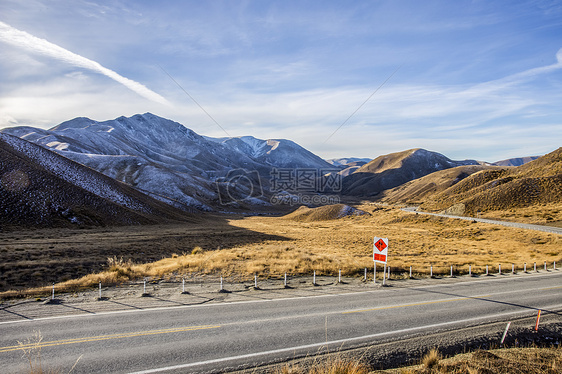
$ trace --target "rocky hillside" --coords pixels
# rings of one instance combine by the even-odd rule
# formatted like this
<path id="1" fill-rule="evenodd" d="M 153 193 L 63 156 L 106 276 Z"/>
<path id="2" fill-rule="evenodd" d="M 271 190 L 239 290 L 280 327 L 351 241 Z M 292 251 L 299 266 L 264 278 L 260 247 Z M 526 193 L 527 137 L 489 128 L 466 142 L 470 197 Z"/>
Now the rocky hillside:
<path id="1" fill-rule="evenodd" d="M 124 184 L 34 144 L 10 135 L 0 133 L 0 191 L 2 195 L 0 202 L 0 226 L 4 229 L 8 228 L 70 226 L 89 226 L 151 224 L 173 220 L 190 221 L 194 220 L 194 216 L 151 198 Z"/>

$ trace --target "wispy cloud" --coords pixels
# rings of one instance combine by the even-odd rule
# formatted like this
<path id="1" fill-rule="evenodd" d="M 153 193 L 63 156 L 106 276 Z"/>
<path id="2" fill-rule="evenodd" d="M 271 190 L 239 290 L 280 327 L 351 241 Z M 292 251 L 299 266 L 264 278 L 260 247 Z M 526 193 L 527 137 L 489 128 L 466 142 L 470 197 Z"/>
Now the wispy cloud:
<path id="1" fill-rule="evenodd" d="M 140 83 L 122 76 L 94 61 L 67 50 L 46 40 L 34 36 L 24 31 L 16 29 L 5 23 L 0 22 L 0 41 L 23 49 L 29 52 L 38 54 L 59 60 L 68 64 L 102 74 L 116 81 L 141 96 L 147 99 L 161 104 L 170 105 L 168 101 L 163 97 Z"/>

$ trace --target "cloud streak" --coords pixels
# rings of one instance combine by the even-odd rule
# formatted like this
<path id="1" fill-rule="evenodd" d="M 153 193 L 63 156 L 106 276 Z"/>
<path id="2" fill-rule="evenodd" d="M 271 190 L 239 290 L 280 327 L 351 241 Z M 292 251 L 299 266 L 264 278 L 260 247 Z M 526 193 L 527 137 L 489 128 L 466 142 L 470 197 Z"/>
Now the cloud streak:
<path id="1" fill-rule="evenodd" d="M 147 99 L 161 104 L 170 105 L 170 103 L 163 97 L 140 83 L 122 76 L 115 72 L 103 66 L 97 62 L 76 54 L 46 40 L 34 36 L 26 32 L 16 29 L 5 23 L 0 22 L 0 41 L 28 51 L 55 59 L 76 67 L 87 69 L 106 76 L 114 80 L 141 96 Z"/>

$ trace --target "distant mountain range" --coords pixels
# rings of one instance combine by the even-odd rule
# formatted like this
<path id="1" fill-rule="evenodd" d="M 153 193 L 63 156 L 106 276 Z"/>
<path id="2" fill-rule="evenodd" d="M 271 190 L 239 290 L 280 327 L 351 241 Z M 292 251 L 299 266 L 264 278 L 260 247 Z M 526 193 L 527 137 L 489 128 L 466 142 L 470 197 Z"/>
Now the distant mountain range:
<path id="1" fill-rule="evenodd" d="M 373 160 L 368 158 L 357 158 L 351 157 L 349 158 L 343 158 L 329 159 L 326 161 L 337 167 L 341 167 L 343 169 L 339 173 L 342 177 L 346 177 L 358 170 L 362 166 Z"/>
<path id="2" fill-rule="evenodd" d="M 520 166 L 537 159 L 542 156 L 531 156 L 527 157 L 513 158 L 499 161 L 492 163 L 492 165 L 499 166 L 513 166 L 515 167 Z"/>
<path id="3" fill-rule="evenodd" d="M 454 161 L 438 153 L 416 149 L 380 156 L 375 159 L 347 158 L 324 160 L 292 141 L 284 139 L 261 140 L 250 136 L 227 138 L 202 137 L 178 123 L 149 113 L 100 122 L 82 117 L 73 119 L 47 130 L 30 127 L 7 128 L 0 131 L 0 145 L 2 189 L 5 194 L 0 206 L 8 216 L 35 217 L 36 221 L 47 222 L 59 220 L 96 221 L 100 224 L 121 224 L 153 222 L 159 216 L 169 219 L 191 219 L 179 212 L 246 210 L 250 212 L 270 206 L 270 197 L 276 193 L 295 192 L 294 183 L 299 177 L 306 187 L 317 186 L 327 179 L 339 178 L 343 195 L 376 198 L 400 195 L 394 189 L 434 173 L 450 169 L 439 186 L 425 187 L 427 193 L 439 192 L 480 170 L 493 167 L 473 160 Z M 33 189 L 10 189 L 22 175 L 35 176 L 45 185 L 30 179 Z M 502 166 L 529 162 L 532 157 L 502 161 Z M 15 207 L 18 196 L 29 200 L 18 207 L 19 211 L 11 212 L 9 206 Z M 132 206 L 122 201 L 137 201 Z M 403 188 L 401 200 L 408 195 Z M 318 191 L 313 188 L 304 191 L 311 193 Z M 72 170 L 67 175 L 60 170 Z M 109 195 L 102 191 L 115 191 Z M 45 218 L 37 218 L 47 212 Z M 419 189 L 418 185 L 407 188 Z"/>
<path id="4" fill-rule="evenodd" d="M 128 118 L 120 117 L 114 120 L 99 122 L 86 118 L 76 118 L 47 130 L 30 127 L 18 127 L 1 130 L 2 132 L 32 142 L 100 172 L 119 181 L 126 183 L 155 198 L 181 208 L 194 208 L 207 211 L 224 208 L 223 204 L 236 205 L 246 203 L 253 205 L 267 204 L 271 168 L 297 168 L 334 169 L 332 165 L 292 141 L 280 139 L 261 140 L 249 136 L 238 138 L 218 139 L 200 136 L 178 123 L 147 113 Z M 234 195 L 228 184 L 233 178 L 237 183 L 238 195 L 220 199 L 219 192 L 226 188 L 229 194 Z M 237 170 L 250 180 L 248 188 L 254 188 L 253 192 L 245 190 L 239 174 L 231 174 Z"/>

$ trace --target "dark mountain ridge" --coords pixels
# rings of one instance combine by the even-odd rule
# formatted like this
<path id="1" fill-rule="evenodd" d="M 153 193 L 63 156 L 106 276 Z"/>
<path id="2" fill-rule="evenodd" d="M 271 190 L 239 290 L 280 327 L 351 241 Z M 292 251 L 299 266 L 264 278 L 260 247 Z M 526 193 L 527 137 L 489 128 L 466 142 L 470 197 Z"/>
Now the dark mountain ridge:
<path id="1" fill-rule="evenodd" d="M 85 225 L 103 226 L 108 225 L 122 225 L 151 224 L 168 221 L 195 221 L 194 216 L 151 198 L 126 185 L 84 166 L 34 144 L 10 135 L 0 133 L 0 188 L 2 195 L 0 202 L 0 224 L 4 227 L 42 227 Z"/>

